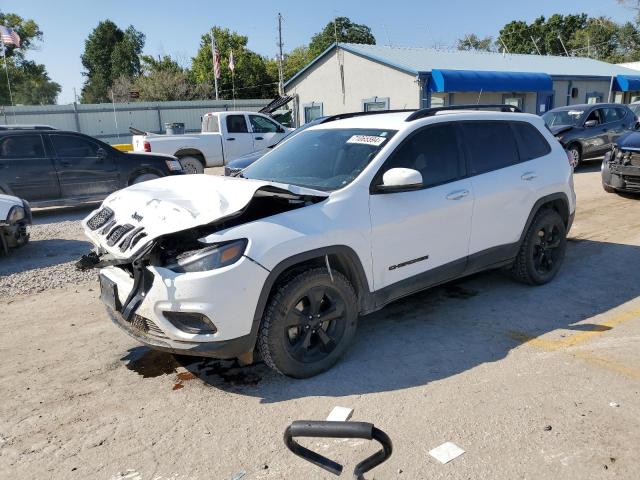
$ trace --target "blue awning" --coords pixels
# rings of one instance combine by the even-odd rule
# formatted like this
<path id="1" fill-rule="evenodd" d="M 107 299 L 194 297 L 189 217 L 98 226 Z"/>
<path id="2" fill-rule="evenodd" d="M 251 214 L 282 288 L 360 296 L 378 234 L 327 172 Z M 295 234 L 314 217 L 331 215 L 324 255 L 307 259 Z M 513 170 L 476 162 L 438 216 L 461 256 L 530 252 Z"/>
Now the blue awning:
<path id="1" fill-rule="evenodd" d="M 640 76 L 632 75 L 617 75 L 614 80 L 613 86 L 613 90 L 616 91 L 628 92 L 629 91 L 640 91 Z"/>
<path id="2" fill-rule="evenodd" d="M 481 91 L 490 92 L 528 92 L 553 91 L 553 83 L 551 77 L 544 73 L 520 72 L 478 71 L 464 70 L 445 70 L 435 69 L 431 72 L 428 87 L 431 92 L 477 92 Z"/>

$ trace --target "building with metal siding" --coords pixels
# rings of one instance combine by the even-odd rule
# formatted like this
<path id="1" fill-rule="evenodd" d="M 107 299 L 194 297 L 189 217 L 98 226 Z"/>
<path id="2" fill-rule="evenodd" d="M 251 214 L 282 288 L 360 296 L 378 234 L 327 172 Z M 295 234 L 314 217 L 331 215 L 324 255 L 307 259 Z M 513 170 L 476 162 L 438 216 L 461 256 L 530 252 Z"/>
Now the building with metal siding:
<path id="1" fill-rule="evenodd" d="M 485 52 L 395 47 L 375 45 L 341 44 L 331 46 L 285 84 L 285 91 L 296 99 L 299 122 L 303 123 L 317 116 L 362 110 L 414 108 L 471 103 L 514 103 L 527 112 L 541 113 L 553 107 L 584 103 L 592 103 L 617 99 L 622 102 L 627 96 L 619 94 L 620 84 L 615 77 L 633 76 L 639 73 L 624 67 L 588 58 L 491 53 Z"/>

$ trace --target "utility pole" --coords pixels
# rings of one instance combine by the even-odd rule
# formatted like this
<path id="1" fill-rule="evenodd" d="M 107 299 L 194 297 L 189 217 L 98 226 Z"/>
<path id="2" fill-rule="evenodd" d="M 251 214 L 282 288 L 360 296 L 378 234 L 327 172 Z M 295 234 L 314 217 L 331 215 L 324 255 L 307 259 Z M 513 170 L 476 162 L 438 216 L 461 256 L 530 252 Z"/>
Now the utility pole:
<path id="1" fill-rule="evenodd" d="M 282 37 L 282 22 L 283 18 L 281 14 L 282 13 L 278 13 L 278 46 L 279 50 L 278 67 L 279 78 L 278 89 L 279 95 L 282 96 L 284 95 L 284 70 L 283 44 Z"/>

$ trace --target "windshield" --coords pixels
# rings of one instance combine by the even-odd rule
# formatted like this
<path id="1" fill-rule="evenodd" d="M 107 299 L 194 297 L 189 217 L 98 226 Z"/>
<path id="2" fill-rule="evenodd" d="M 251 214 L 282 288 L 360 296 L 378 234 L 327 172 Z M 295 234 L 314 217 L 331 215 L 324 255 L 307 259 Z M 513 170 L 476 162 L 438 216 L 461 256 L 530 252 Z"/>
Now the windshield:
<path id="1" fill-rule="evenodd" d="M 331 191 L 344 187 L 356 178 L 396 132 L 392 130 L 368 129 L 330 129 L 328 130 L 306 130 L 292 137 L 242 172 L 242 177 L 292 184 L 327 191 Z"/>
<path id="2" fill-rule="evenodd" d="M 630 104 L 628 106 L 635 115 L 638 116 L 640 113 L 640 104 Z"/>
<path id="3" fill-rule="evenodd" d="M 575 126 L 579 125 L 581 119 L 584 113 L 584 110 L 559 110 L 557 111 L 552 111 L 545 113 L 542 117 L 548 127 L 559 126 Z"/>

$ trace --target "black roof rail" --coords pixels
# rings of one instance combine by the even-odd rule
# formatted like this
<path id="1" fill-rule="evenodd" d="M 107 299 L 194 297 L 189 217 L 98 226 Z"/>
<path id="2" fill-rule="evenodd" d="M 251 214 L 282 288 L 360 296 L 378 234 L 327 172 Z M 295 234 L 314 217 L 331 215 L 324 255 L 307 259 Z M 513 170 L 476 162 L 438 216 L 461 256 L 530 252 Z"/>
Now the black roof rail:
<path id="1" fill-rule="evenodd" d="M 0 130 L 57 130 L 53 127 L 48 125 L 39 125 L 17 124 L 8 124 L 4 125 L 0 125 Z"/>
<path id="2" fill-rule="evenodd" d="M 416 112 L 416 109 L 396 109 L 394 110 L 381 110 L 361 112 L 353 112 L 338 114 L 326 117 L 323 121 L 320 122 L 321 124 L 333 121 L 351 118 L 361 116 L 373 115 L 380 114 L 395 113 Z"/>
<path id="3" fill-rule="evenodd" d="M 505 104 L 472 104 L 470 105 L 458 105 L 442 107 L 427 108 L 414 111 L 414 113 L 407 117 L 405 121 L 410 122 L 419 119 L 433 116 L 440 112 L 446 111 L 467 110 L 495 110 L 497 109 L 502 112 L 522 113 L 522 111 L 516 106 Z"/>

